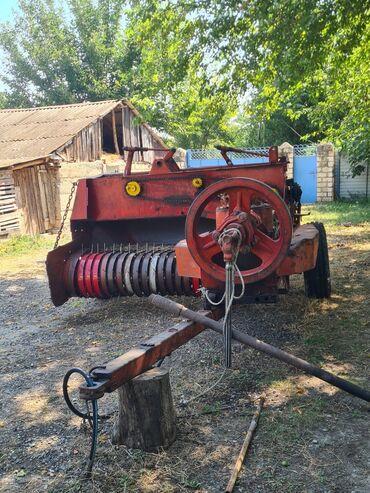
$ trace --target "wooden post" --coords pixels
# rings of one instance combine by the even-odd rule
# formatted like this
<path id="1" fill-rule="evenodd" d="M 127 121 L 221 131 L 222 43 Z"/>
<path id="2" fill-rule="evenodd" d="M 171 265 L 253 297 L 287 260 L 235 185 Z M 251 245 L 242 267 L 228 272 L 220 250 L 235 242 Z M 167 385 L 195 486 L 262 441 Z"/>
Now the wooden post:
<path id="1" fill-rule="evenodd" d="M 115 110 L 112 110 L 112 129 L 114 144 L 116 154 L 120 155 L 119 146 L 118 147 L 117 130 L 116 123 Z"/>
<path id="2" fill-rule="evenodd" d="M 123 444 L 130 448 L 138 448 L 150 452 L 155 452 L 168 447 L 174 442 L 176 435 L 176 417 L 172 397 L 168 370 L 160 368 L 153 368 L 126 383 L 118 389 L 119 414 L 113 429 L 112 440 L 114 444 Z"/>

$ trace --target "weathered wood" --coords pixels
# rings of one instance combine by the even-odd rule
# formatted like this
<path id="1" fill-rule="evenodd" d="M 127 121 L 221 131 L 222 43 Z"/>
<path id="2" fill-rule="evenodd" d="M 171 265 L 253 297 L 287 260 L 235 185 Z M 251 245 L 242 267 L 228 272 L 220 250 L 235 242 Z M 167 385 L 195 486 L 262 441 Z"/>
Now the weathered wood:
<path id="1" fill-rule="evenodd" d="M 41 165 L 37 171 L 38 185 L 40 192 L 41 205 L 41 209 L 43 213 L 43 219 L 44 225 L 46 230 L 48 230 L 50 226 L 50 220 L 48 208 L 50 205 L 48 200 L 45 181 L 43 179 L 45 171 L 46 173 L 45 165 Z"/>
<path id="2" fill-rule="evenodd" d="M 265 399 L 262 395 L 259 400 L 257 408 L 254 414 L 249 428 L 236 462 L 233 469 L 230 479 L 226 488 L 225 493 L 232 493 L 234 489 L 235 484 L 244 461 L 247 452 L 251 442 L 254 432 L 257 427 L 259 418 Z"/>
<path id="3" fill-rule="evenodd" d="M 112 113 L 112 129 L 114 145 L 116 154 L 120 154 L 118 143 L 117 134 L 117 128 L 116 123 L 115 110 L 113 110 Z"/>
<path id="4" fill-rule="evenodd" d="M 119 413 L 118 418 L 114 426 L 112 438 L 114 444 L 123 444 L 130 448 L 138 448 L 151 453 L 170 446 L 176 438 L 176 417 L 172 397 L 168 370 L 160 368 L 153 368 L 128 382 L 118 389 Z"/>

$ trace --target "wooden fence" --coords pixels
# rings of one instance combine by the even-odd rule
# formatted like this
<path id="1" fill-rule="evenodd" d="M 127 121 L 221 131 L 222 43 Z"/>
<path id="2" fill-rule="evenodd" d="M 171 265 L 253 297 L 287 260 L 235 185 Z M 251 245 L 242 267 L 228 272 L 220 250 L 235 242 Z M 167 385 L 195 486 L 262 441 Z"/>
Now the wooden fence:
<path id="1" fill-rule="evenodd" d="M 13 179 L 11 173 L 7 170 L 3 171 L 0 171 L 0 235 L 6 235 L 13 231 L 19 230 L 19 219 L 16 201 L 16 192 Z"/>

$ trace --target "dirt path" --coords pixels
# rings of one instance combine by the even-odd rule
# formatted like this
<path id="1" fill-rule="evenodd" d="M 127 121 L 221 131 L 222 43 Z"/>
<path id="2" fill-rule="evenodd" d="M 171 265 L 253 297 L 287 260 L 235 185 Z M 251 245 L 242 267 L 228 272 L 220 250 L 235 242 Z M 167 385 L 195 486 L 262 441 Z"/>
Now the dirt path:
<path id="1" fill-rule="evenodd" d="M 236 490 L 240 492 L 363 493 L 370 491 L 369 470 L 370 455 L 368 409 L 364 403 L 268 358 L 238 345 L 234 346 L 234 366 L 215 389 L 187 406 L 181 404 L 216 381 L 222 371 L 220 339 L 211 332 L 204 333 L 176 352 L 164 364 L 171 369 L 171 378 L 179 425 L 178 439 L 169 450 L 160 454 L 148 454 L 110 445 L 111 420 L 107 420 L 101 431 L 93 480 L 87 483 L 81 479 L 91 440 L 77 418 L 69 413 L 62 398 L 61 383 L 64 374 L 72 365 L 88 368 L 113 358 L 149 336 L 172 324 L 173 320 L 153 308 L 142 298 L 119 299 L 106 302 L 91 300 L 70 300 L 64 307 L 54 308 L 50 303 L 41 257 L 22 259 L 17 267 L 0 258 L 0 371 L 1 392 L 0 415 L 0 490 L 6 492 L 122 492 L 163 493 L 193 491 L 212 493 L 222 492 L 254 410 L 253 399 L 265 391 L 267 398 L 259 428 Z M 369 388 L 370 276 L 369 226 L 332 229 L 329 236 L 334 294 L 329 302 L 309 301 L 303 297 L 303 279 L 296 278 L 290 296 L 282 297 L 278 305 L 237 308 L 235 318 L 236 326 Z M 102 412 L 114 412 L 116 407 L 114 394 L 101 401 Z M 192 301 L 191 306 L 200 307 L 200 301 Z"/>

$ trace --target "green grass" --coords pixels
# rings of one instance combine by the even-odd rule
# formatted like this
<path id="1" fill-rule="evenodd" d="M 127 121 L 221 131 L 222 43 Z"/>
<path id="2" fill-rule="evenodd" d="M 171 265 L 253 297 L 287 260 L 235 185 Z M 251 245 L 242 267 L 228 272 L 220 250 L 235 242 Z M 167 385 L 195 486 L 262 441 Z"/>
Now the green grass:
<path id="1" fill-rule="evenodd" d="M 0 256 L 11 256 L 27 254 L 31 252 L 46 249 L 52 249 L 55 241 L 55 239 L 53 236 L 45 235 L 41 235 L 33 237 L 25 235 L 15 235 L 8 239 L 4 240 L 0 242 Z"/>
<path id="2" fill-rule="evenodd" d="M 342 225 L 348 223 L 355 225 L 367 222 L 370 222 L 370 201 L 365 199 L 352 201 L 346 201 L 344 200 L 304 206 L 302 212 L 306 213 L 310 212 L 310 216 L 303 217 L 303 222 L 322 222 L 326 225 Z"/>

